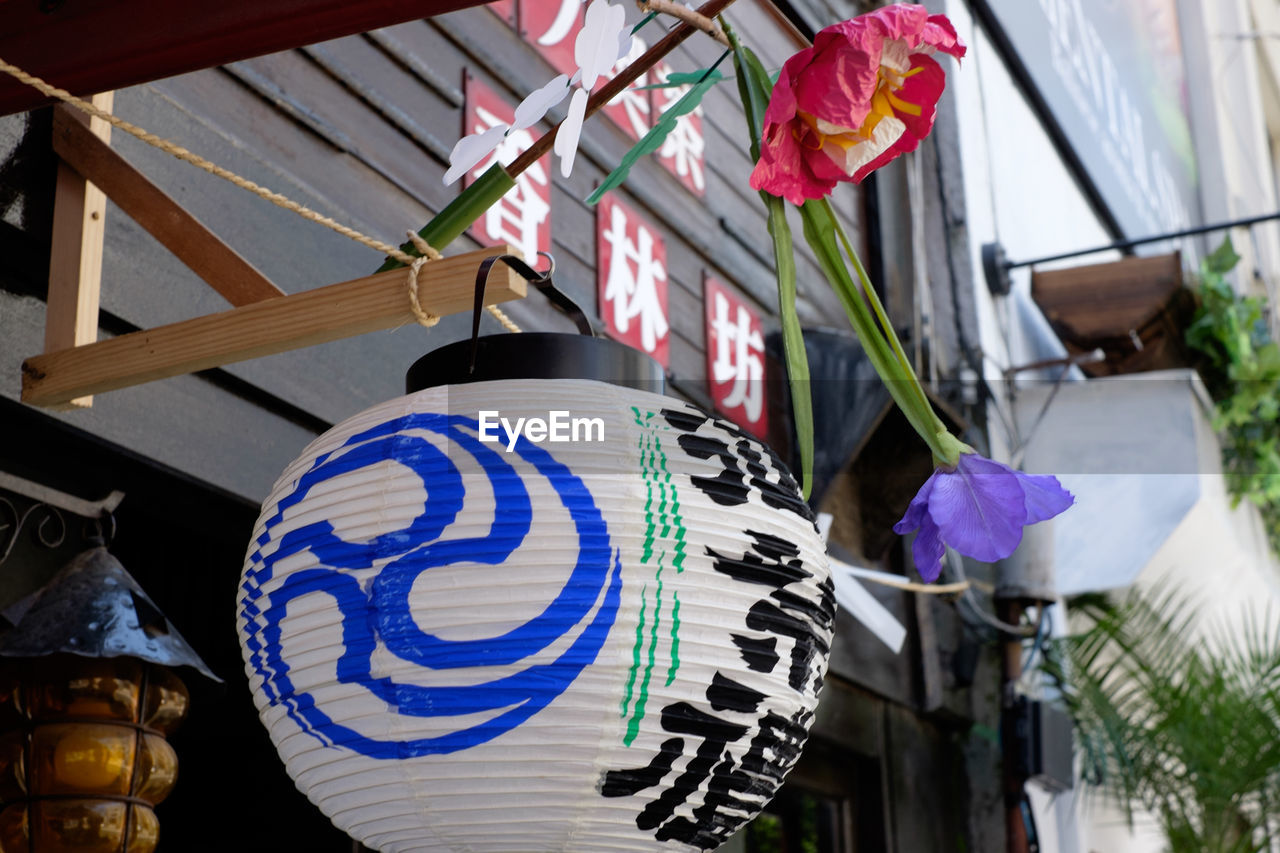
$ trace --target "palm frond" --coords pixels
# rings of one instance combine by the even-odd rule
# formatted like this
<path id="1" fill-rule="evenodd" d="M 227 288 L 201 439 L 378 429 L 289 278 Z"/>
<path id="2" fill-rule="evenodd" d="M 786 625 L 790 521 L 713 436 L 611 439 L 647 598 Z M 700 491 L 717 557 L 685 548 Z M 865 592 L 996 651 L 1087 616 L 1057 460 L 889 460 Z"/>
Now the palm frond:
<path id="1" fill-rule="evenodd" d="M 1056 682 L 1076 725 L 1084 781 L 1121 806 L 1131 820 L 1140 807 L 1158 816 L 1173 852 L 1244 853 L 1268 848 L 1280 825 L 1280 625 L 1270 611 L 1260 617 L 1251 615 L 1208 636 L 1198 631 L 1194 605 L 1173 591 L 1148 600 L 1135 593 L 1117 602 L 1097 594 L 1070 601 L 1071 610 L 1084 629 L 1048 645 L 1043 669 Z"/>

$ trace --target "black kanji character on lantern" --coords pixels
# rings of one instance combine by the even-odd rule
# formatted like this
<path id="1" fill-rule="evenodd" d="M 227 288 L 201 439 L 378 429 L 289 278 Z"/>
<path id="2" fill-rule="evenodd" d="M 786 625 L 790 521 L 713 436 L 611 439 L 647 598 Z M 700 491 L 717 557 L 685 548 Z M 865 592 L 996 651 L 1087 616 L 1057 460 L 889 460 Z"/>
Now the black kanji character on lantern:
<path id="1" fill-rule="evenodd" d="M 711 713 L 686 702 L 676 702 L 662 709 L 661 727 L 672 735 L 645 767 L 605 772 L 600 791 L 606 797 L 630 796 L 662 784 L 686 750 L 686 738 L 698 739 L 696 751 L 680 773 L 637 814 L 636 825 L 660 841 L 675 840 L 704 849 L 716 849 L 771 798 L 803 746 L 812 712 L 802 707 L 789 718 L 763 706 L 766 695 L 717 671 L 705 692 Z M 834 598 L 829 579 L 820 585 L 821 597 L 814 603 L 786 588 L 814 577 L 803 566 L 797 546 L 773 535 L 747 530 L 753 546 L 739 557 L 705 549 L 715 569 L 739 582 L 770 587 L 769 596 L 756 602 L 745 615 L 745 628 L 770 635 L 762 638 L 731 634 L 750 670 L 771 673 L 779 662 L 778 636 L 792 639 L 788 683 L 796 692 L 818 691 L 822 676 L 814 671 L 817 655 L 825 655 L 834 618 Z M 702 803 L 683 815 L 676 812 L 701 790 Z M 756 731 L 737 760 L 730 746 L 740 744 L 752 729 Z M 754 726 L 737 723 L 734 715 L 756 715 Z"/>
<path id="2" fill-rule="evenodd" d="M 723 468 L 715 477 L 693 476 L 690 481 L 718 505 L 735 506 L 746 503 L 753 488 L 757 490 L 766 506 L 789 511 L 810 522 L 814 521 L 813 512 L 800 495 L 796 482 L 787 468 L 768 447 L 737 426 L 721 419 L 680 410 L 664 409 L 661 414 L 673 428 L 683 431 L 677 442 L 685 452 L 697 459 L 717 459 Z M 729 434 L 735 447 L 730 449 L 730 440 L 698 432 L 699 428 L 710 421 L 719 432 Z M 769 481 L 771 471 L 777 482 Z"/>
<path id="3" fill-rule="evenodd" d="M 774 587 L 768 598 L 758 601 L 748 610 L 746 627 L 774 636 L 753 642 L 757 644 L 772 640 L 775 648 L 778 634 L 793 639 L 789 683 L 795 690 L 803 689 L 815 656 L 829 653 L 829 644 L 822 638 L 829 635 L 834 623 L 834 589 L 829 577 L 820 585 L 821 597 L 816 602 L 785 589 L 789 584 L 811 578 L 813 574 L 804 568 L 796 545 L 770 534 L 748 530 L 753 546 L 740 557 L 722 554 L 710 548 L 706 549 L 715 569 L 739 581 Z M 742 650 L 743 659 L 751 666 L 761 663 L 761 647 L 735 635 L 734 640 Z"/>

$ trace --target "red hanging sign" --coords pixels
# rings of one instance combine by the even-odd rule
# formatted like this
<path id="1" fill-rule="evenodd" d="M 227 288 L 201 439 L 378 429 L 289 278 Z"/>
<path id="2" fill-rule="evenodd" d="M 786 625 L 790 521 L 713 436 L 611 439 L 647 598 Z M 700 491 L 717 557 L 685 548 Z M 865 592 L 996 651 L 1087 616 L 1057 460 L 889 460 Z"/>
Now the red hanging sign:
<path id="1" fill-rule="evenodd" d="M 600 312 L 611 335 L 621 341 L 651 355 L 665 367 L 669 366 L 668 288 L 665 245 L 657 231 L 611 194 L 606 194 L 597 208 L 598 294 Z"/>
<path id="2" fill-rule="evenodd" d="M 768 424 L 764 374 L 765 358 L 763 328 L 759 315 L 718 280 L 709 275 L 704 278 L 704 290 L 708 387 L 716 410 L 748 431 L 763 439 L 767 436 Z"/>
<path id="3" fill-rule="evenodd" d="M 536 48 L 558 72 L 572 76 L 578 67 L 574 57 L 575 40 L 583 25 L 585 7 L 582 0 L 519 0 L 519 25 L 521 36 Z"/>

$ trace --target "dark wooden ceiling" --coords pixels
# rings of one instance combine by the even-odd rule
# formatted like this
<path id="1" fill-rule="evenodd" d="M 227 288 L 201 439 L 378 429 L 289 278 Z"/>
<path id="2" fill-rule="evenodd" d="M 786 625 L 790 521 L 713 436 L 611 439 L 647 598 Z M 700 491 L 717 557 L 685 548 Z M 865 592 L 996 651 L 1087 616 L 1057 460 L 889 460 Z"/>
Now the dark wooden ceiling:
<path id="1" fill-rule="evenodd" d="M 220 0 L 198 3 L 174 3 L 170 0 L 0 0 L 0 58 L 77 95 L 88 95 L 252 57 L 478 5 L 482 0 Z M 0 115 L 28 110 L 46 103 L 45 96 L 7 75 L 0 75 Z"/>

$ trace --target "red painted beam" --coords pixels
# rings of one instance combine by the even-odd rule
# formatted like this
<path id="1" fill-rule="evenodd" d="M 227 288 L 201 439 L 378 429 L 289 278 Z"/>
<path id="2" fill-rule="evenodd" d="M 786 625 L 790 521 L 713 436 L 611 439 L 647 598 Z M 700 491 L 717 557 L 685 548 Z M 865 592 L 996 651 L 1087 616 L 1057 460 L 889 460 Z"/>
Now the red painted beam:
<path id="1" fill-rule="evenodd" d="M 485 0 L 208 0 L 180 4 L 169 0 L 0 0 L 0 58 L 79 96 L 116 89 L 182 73 L 482 4 Z M 44 96 L 6 75 L 0 75 L 0 116 L 30 109 L 46 104 Z"/>

